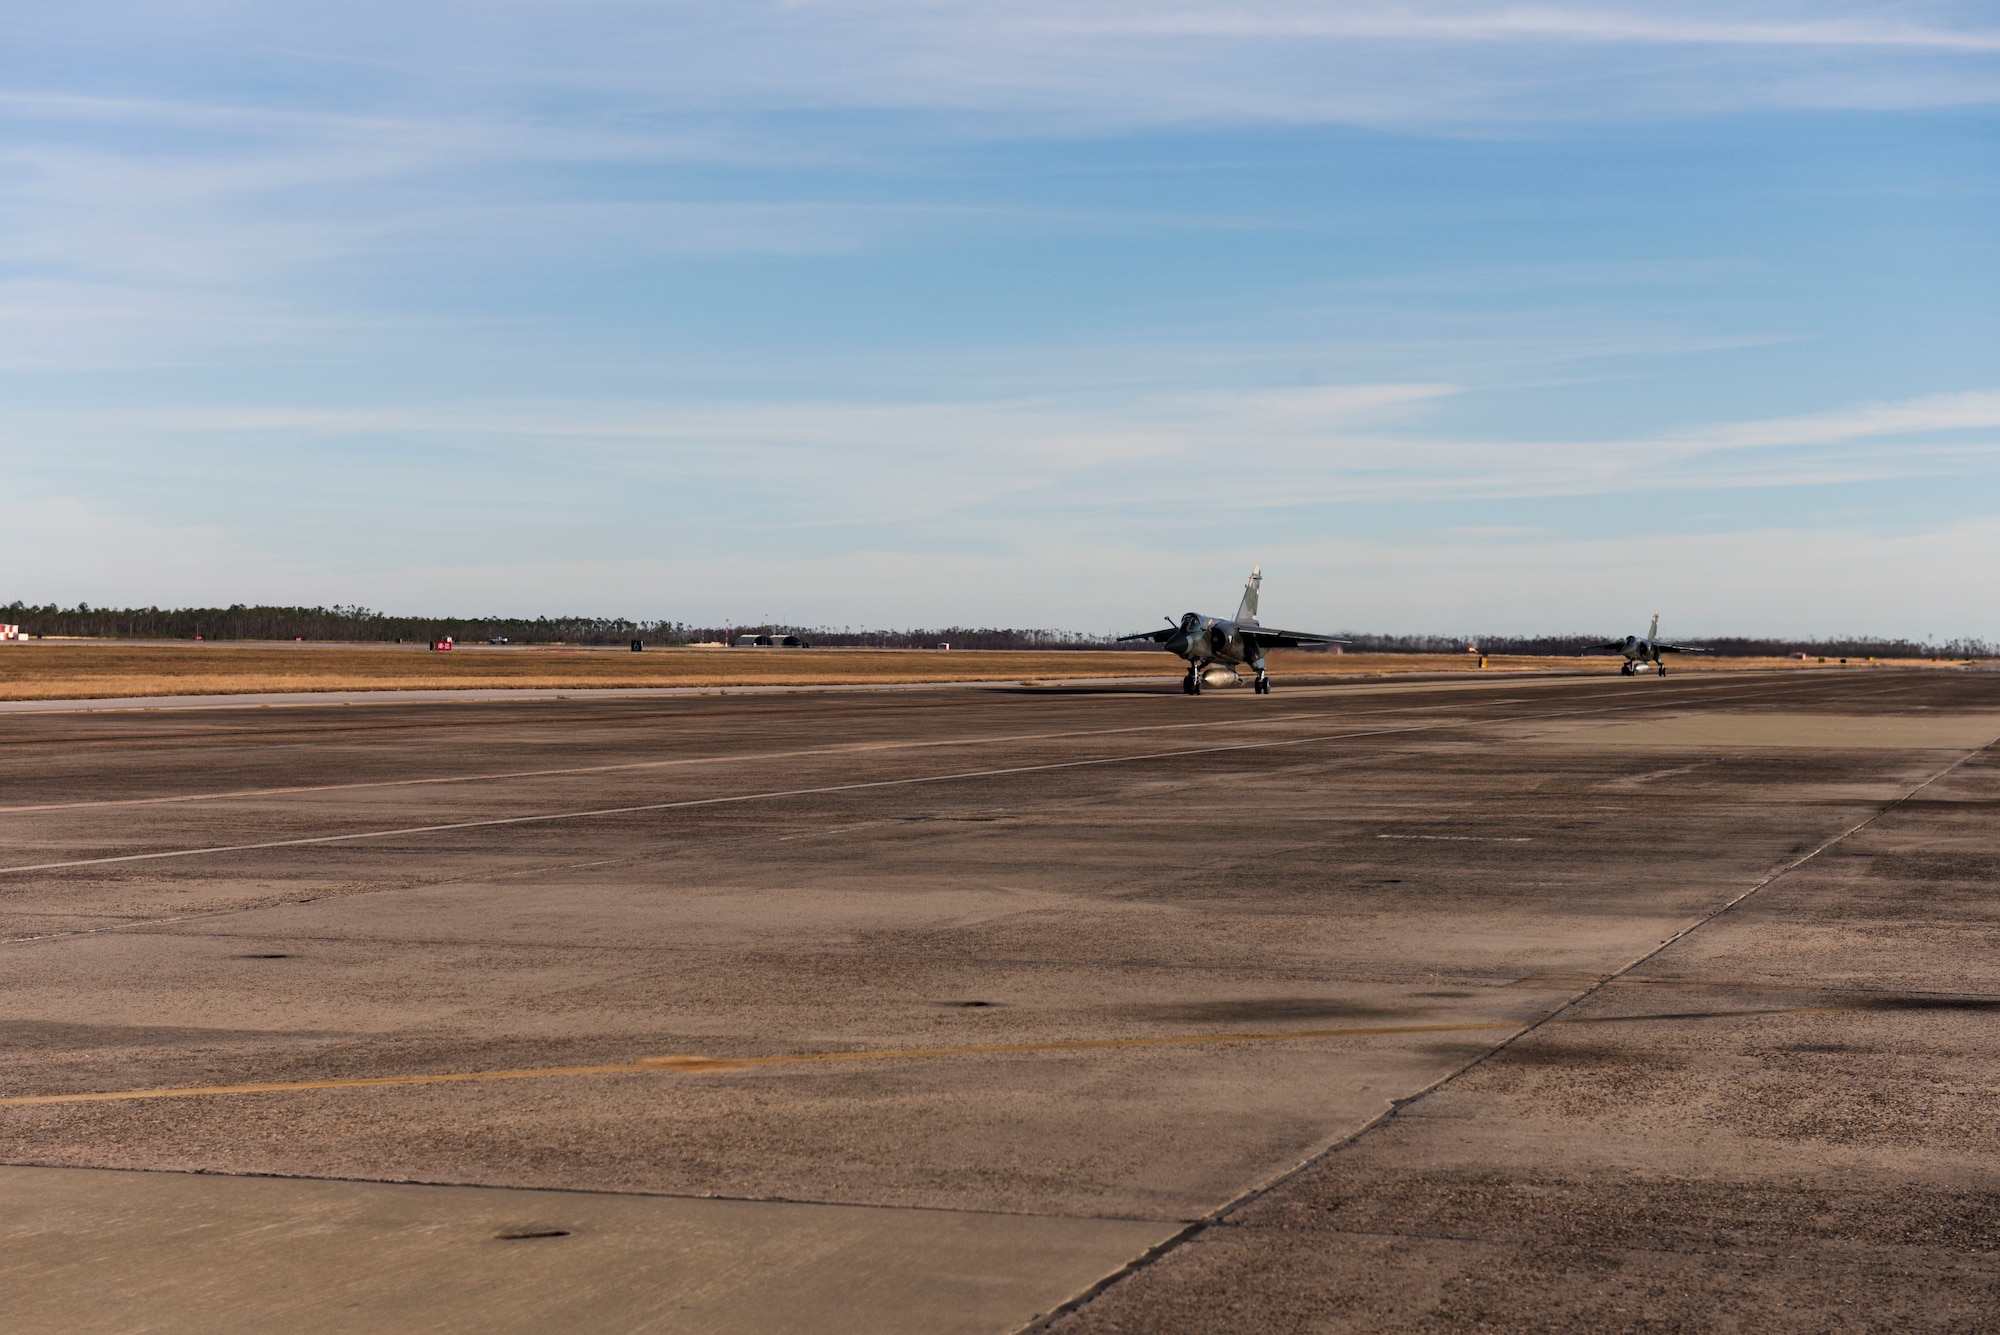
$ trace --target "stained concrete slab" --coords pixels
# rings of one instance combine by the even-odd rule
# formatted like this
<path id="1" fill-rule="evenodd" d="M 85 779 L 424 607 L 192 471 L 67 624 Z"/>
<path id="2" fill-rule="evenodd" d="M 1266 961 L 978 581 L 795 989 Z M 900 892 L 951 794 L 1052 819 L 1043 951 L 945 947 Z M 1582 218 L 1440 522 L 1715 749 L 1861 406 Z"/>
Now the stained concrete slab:
<path id="1" fill-rule="evenodd" d="M 1083 1289 L 1171 1232 L 1157 1223 L 561 1192 L 14 1167 L 0 1169 L 0 1290 L 6 1293 L 5 1328 L 15 1335 L 127 1335 L 139 1331 L 298 1332 L 392 1331 L 438 1335 L 572 1330 L 730 1335 L 740 1332 L 979 1332 L 1019 1328 Z"/>

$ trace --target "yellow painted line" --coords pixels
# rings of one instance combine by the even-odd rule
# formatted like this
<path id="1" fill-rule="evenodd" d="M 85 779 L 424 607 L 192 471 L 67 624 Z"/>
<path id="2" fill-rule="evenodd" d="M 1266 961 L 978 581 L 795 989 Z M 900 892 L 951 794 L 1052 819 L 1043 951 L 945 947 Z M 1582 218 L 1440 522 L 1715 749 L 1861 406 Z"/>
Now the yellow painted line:
<path id="1" fill-rule="evenodd" d="M 180 1087 L 36 1096 L 22 1096 L 0 1099 L 0 1106 L 15 1107 L 222 1095 L 473 1082 L 579 1075 L 622 1073 L 650 1069 L 644 1061 L 637 1063 L 352 1078 L 286 1082 L 261 1082 L 227 1085 Z"/>
<path id="2" fill-rule="evenodd" d="M 229 1095 L 487 1082 L 577 1076 L 668 1072 L 690 1074 L 774 1066 L 1169 1047 L 1483 1031 L 1526 1030 L 1528 1023 L 1507 1021 L 1187 1035 L 1149 1036 L 873 1050 L 845 1050 L 732 1057 L 689 1054 L 648 1057 L 622 1063 L 183 1087 L 2 1097 L 0 1107 L 25 1107 Z M 1584 1025 L 1627 1022 L 1794 1015 L 1857 1010 L 1855 1005 L 1601 1017 L 1550 1021 L 1553 1025 Z"/>

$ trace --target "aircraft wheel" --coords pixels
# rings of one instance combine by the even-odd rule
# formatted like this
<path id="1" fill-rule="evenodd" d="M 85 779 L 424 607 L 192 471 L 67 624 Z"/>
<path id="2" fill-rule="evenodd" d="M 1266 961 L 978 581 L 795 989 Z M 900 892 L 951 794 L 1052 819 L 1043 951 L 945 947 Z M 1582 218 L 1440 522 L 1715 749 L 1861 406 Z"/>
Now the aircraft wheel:
<path id="1" fill-rule="evenodd" d="M 1657 675 L 1663 679 L 1667 674 L 1667 671 L 1663 664 L 1657 666 Z"/>

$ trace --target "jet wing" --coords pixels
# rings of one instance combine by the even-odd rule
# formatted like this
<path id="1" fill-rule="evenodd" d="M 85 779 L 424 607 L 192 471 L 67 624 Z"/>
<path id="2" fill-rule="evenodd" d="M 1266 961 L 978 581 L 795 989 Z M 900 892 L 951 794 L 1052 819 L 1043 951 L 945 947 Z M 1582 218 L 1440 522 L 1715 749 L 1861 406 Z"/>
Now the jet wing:
<path id="1" fill-rule="evenodd" d="M 1597 652 L 1620 651 L 1625 649 L 1627 644 L 1623 641 L 1592 645 L 1584 652 Z"/>
<path id="2" fill-rule="evenodd" d="M 1264 627 L 1243 627 L 1240 632 L 1242 638 L 1265 648 L 1290 648 L 1316 644 L 1347 644 L 1345 640 L 1314 633 L 1293 631 Z"/>
<path id="3" fill-rule="evenodd" d="M 1119 637 L 1113 642 L 1126 642 L 1144 640 L 1163 643 L 1178 632 L 1178 626 L 1169 626 L 1157 630 Z"/>
<path id="4" fill-rule="evenodd" d="M 1656 650 L 1662 652 L 1712 652 L 1705 648 L 1658 643 L 1651 645 Z"/>

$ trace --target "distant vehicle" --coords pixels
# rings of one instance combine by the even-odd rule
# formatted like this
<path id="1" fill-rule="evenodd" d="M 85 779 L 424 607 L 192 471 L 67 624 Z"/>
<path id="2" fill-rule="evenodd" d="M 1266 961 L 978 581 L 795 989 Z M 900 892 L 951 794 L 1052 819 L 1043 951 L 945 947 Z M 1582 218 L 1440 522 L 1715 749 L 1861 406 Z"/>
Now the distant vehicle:
<path id="1" fill-rule="evenodd" d="M 490 636 L 488 642 L 491 645 L 505 645 L 510 642 L 507 636 Z"/>
<path id="2" fill-rule="evenodd" d="M 1261 581 L 1261 567 L 1253 567 L 1235 617 L 1227 620 L 1190 612 L 1165 629 L 1119 637 L 1119 642 L 1153 640 L 1188 661 L 1189 666 L 1181 687 L 1186 694 L 1199 695 L 1204 685 L 1225 686 L 1240 684 L 1239 665 L 1254 669 L 1253 690 L 1268 695 L 1272 685 L 1266 669 L 1267 650 L 1315 644 L 1344 644 L 1340 639 L 1313 633 L 1264 628 L 1256 619 Z"/>
<path id="3" fill-rule="evenodd" d="M 1648 635 L 1643 638 L 1629 635 L 1620 641 L 1593 646 L 1588 652 L 1621 652 L 1625 658 L 1620 670 L 1622 675 L 1637 675 L 1649 662 L 1658 676 L 1666 676 L 1666 669 L 1660 657 L 1662 653 L 1699 653 L 1710 651 L 1702 648 L 1661 643 L 1657 639 L 1659 615 L 1657 611 L 1653 616 Z"/>
<path id="4" fill-rule="evenodd" d="M 743 634 L 734 639 L 734 647 L 765 647 L 806 648 L 811 647 L 793 634 L 776 635 L 766 634 Z"/>

